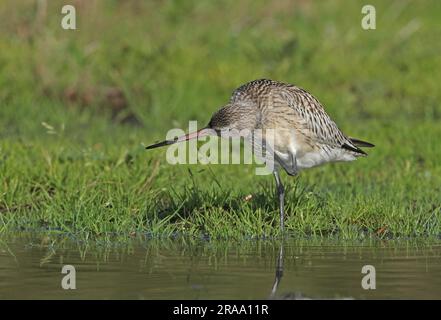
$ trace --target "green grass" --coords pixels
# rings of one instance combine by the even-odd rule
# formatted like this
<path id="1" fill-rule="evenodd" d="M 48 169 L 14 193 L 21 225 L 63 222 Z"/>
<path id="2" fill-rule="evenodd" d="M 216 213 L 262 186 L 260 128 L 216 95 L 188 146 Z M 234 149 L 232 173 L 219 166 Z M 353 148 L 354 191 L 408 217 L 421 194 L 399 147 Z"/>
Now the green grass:
<path id="1" fill-rule="evenodd" d="M 49 2 L 46 13 L 34 3 L 8 0 L 0 9 L 0 231 L 47 229 L 96 237 L 114 234 L 130 235 L 136 233 L 171 235 L 177 233 L 227 238 L 274 236 L 278 234 L 278 210 L 272 176 L 256 176 L 252 165 L 168 165 L 164 150 L 145 151 L 143 146 L 163 138 L 170 128 L 186 128 L 190 119 L 205 124 L 216 109 L 227 102 L 231 91 L 245 82 L 262 77 L 298 84 L 316 95 L 345 133 L 377 144 L 368 157 L 352 163 L 328 165 L 304 172 L 297 178 L 282 176 L 287 186 L 286 230 L 293 235 L 351 238 L 376 237 L 424 237 L 441 235 L 441 106 L 441 45 L 440 2 L 370 1 L 377 8 L 377 31 L 364 31 L 360 27 L 362 1 L 308 2 L 277 1 L 272 4 L 266 1 L 170 2 L 103 1 L 94 5 L 86 1 L 77 1 L 77 31 L 65 31 L 60 28 L 61 2 Z M 251 201 L 243 200 L 251 194 Z"/>

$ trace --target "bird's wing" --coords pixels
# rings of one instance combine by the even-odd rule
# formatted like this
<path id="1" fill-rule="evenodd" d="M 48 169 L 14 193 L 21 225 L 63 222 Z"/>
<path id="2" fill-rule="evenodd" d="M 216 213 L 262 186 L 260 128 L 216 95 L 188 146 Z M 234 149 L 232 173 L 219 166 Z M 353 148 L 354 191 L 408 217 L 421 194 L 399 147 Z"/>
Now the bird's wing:
<path id="1" fill-rule="evenodd" d="M 290 123 L 294 122 L 288 120 L 290 114 L 294 111 L 295 124 L 300 133 L 304 134 L 306 139 L 316 143 L 327 145 L 334 148 L 342 148 L 354 153 L 366 155 L 366 153 L 355 145 L 351 140 L 342 133 L 335 123 L 325 111 L 322 105 L 315 97 L 305 90 L 299 87 L 289 84 L 266 79 L 258 79 L 245 84 L 235 90 L 232 95 L 230 101 L 231 104 L 253 104 L 259 108 L 261 113 L 265 113 L 265 109 L 274 109 L 268 113 L 277 114 L 273 119 L 268 119 L 271 127 L 280 127 L 280 122 Z"/>
<path id="2" fill-rule="evenodd" d="M 360 154 L 365 154 L 365 152 L 358 148 L 338 127 L 325 111 L 322 105 L 315 97 L 305 90 L 292 85 L 287 85 L 278 91 L 280 99 L 277 100 L 278 103 L 284 103 L 295 112 L 297 123 L 301 132 L 303 131 L 303 133 L 315 142 L 333 147 L 341 148 Z"/>

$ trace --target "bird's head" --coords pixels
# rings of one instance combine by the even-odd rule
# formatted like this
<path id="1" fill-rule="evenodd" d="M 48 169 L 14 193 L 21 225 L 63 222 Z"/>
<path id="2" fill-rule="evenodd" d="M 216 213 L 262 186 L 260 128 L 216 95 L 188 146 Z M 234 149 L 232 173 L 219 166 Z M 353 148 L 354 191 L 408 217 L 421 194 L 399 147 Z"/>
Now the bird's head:
<path id="1" fill-rule="evenodd" d="M 207 127 L 216 131 L 229 130 L 235 130 L 252 129 L 255 124 L 255 117 L 254 112 L 245 106 L 234 104 L 227 104 L 214 113 L 211 118 Z"/>
<path id="2" fill-rule="evenodd" d="M 146 147 L 146 149 L 150 149 L 167 145 L 173 144 L 173 143 L 186 141 L 206 136 L 220 135 L 223 130 L 241 131 L 244 129 L 252 129 L 256 122 L 255 115 L 250 108 L 241 105 L 231 104 L 227 104 L 213 114 L 207 126 L 197 131 L 178 137 L 173 140 L 166 140 Z"/>

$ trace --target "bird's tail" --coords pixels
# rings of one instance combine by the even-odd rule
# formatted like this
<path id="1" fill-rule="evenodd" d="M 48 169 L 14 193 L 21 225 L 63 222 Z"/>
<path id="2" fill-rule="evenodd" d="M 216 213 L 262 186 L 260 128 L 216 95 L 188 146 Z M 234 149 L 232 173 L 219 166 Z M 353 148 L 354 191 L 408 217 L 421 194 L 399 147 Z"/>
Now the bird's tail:
<path id="1" fill-rule="evenodd" d="M 349 141 L 341 146 L 342 148 L 350 151 L 354 153 L 358 156 L 367 156 L 367 153 L 363 151 L 360 147 L 374 147 L 374 145 L 368 142 L 349 137 L 348 139 Z"/>
<path id="2" fill-rule="evenodd" d="M 375 145 L 371 143 L 357 139 L 353 138 L 349 138 L 349 139 L 355 146 L 360 147 L 367 147 L 372 148 L 370 147 L 375 147 Z"/>

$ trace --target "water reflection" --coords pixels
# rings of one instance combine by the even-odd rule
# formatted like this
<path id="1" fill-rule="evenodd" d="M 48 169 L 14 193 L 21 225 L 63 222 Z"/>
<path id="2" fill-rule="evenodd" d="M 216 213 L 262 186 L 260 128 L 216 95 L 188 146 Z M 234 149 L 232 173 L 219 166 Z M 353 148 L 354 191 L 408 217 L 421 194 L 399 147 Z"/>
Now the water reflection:
<path id="1" fill-rule="evenodd" d="M 280 246 L 280 248 L 279 253 L 277 257 L 277 261 L 275 271 L 275 277 L 270 296 L 269 297 L 270 299 L 274 299 L 276 297 L 276 293 L 280 282 L 283 276 L 283 244 L 284 246 L 283 239 Z"/>
<path id="2" fill-rule="evenodd" d="M 183 299 L 269 299 L 341 298 L 350 297 L 358 299 L 381 298 L 441 298 L 441 254 L 439 241 L 340 242 L 335 240 L 314 239 L 274 241 L 206 241 L 198 239 L 151 239 L 143 237 L 126 241 L 102 242 L 50 234 L 21 234 L 12 236 L 3 236 L 0 242 L 0 298 L 53 298 L 58 299 L 62 298 Z M 377 289 L 365 291 L 361 287 L 361 267 L 366 264 L 375 265 L 377 272 Z M 77 272 L 77 290 L 63 290 L 60 285 L 62 277 L 61 269 L 64 264 L 74 265 Z"/>
<path id="3" fill-rule="evenodd" d="M 269 299 L 295 300 L 311 300 L 312 298 L 304 296 L 301 292 L 290 292 L 282 294 L 277 294 L 278 288 L 283 276 L 283 270 L 284 258 L 283 254 L 284 248 L 284 241 L 282 240 L 280 244 L 280 249 L 277 257 L 275 271 L 275 276 Z M 343 297 L 339 299 L 354 299 L 351 297 Z M 336 299 L 334 298 L 320 298 L 323 299 Z"/>

